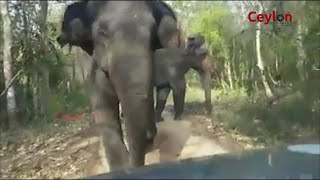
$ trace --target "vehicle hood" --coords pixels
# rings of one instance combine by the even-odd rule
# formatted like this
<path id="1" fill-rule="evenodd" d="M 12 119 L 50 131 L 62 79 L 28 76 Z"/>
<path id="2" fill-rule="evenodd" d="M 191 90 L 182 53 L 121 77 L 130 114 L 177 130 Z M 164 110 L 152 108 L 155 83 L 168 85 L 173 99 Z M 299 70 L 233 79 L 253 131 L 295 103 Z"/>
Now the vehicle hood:
<path id="1" fill-rule="evenodd" d="M 236 155 L 232 154 L 226 154 L 209 156 L 198 158 L 193 158 L 170 163 L 156 164 L 128 170 L 102 174 L 96 176 L 88 177 L 88 179 L 149 179 L 153 178 L 162 179 L 196 179 L 247 178 L 274 178 L 281 179 L 285 178 L 296 179 L 319 179 L 320 159 L 320 144 L 297 144 L 288 146 L 268 149 L 244 151 L 241 153 Z"/>

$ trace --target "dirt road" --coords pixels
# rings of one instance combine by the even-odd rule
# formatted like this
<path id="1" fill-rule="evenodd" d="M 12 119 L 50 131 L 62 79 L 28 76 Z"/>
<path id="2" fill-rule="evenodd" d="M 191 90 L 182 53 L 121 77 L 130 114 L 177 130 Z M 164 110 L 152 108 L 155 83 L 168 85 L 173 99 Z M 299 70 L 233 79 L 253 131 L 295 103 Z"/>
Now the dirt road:
<path id="1" fill-rule="evenodd" d="M 40 140 L 37 136 L 30 145 L 23 144 L 11 149 L 1 148 L 3 153 L 0 157 L 1 163 L 1 173 L 3 178 L 71 178 L 84 177 L 109 171 L 105 158 L 104 152 L 97 134 L 92 128 L 81 128 L 77 133 L 73 132 L 67 135 L 62 136 L 57 134 L 53 137 L 47 137 Z M 153 150 L 146 155 L 146 165 L 162 162 L 216 154 L 240 152 L 244 146 L 237 142 L 227 133 L 213 120 L 201 115 L 187 115 L 180 121 L 173 121 L 171 110 L 167 108 L 163 115 L 166 121 L 157 124 L 158 128 L 158 133 Z"/>
<path id="2" fill-rule="evenodd" d="M 225 136 L 217 138 L 207 137 L 202 134 L 207 131 L 198 125 L 202 124 L 206 122 L 210 124 L 211 120 L 203 116 L 188 116 L 180 121 L 173 121 L 172 112 L 166 111 L 163 114 L 165 121 L 157 124 L 158 131 L 153 150 L 146 155 L 146 165 L 157 163 L 172 161 L 177 161 L 177 160 L 210 155 L 228 153 L 234 153 L 241 150 L 242 148 L 237 142 Z M 83 169 L 82 173 L 70 176 L 70 178 L 93 175 L 108 172 L 108 167 L 103 150 L 103 146 L 99 145 L 99 157 L 90 160 L 88 167 L 90 168 Z M 193 124 L 198 124 L 197 127 Z"/>

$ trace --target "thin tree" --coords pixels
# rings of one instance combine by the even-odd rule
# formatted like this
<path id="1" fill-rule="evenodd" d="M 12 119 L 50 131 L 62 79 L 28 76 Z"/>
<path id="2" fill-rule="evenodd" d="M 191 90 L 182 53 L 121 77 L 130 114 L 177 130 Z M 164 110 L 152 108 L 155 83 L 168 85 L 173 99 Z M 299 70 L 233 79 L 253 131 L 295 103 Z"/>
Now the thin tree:
<path id="1" fill-rule="evenodd" d="M 49 82 L 49 72 L 50 72 L 47 66 L 47 65 L 42 64 L 44 65 L 41 65 L 39 71 L 40 75 L 38 81 L 39 79 L 39 83 L 40 87 L 39 90 L 41 106 L 40 105 L 41 110 L 41 114 L 47 112 L 47 109 L 51 93 Z M 40 11 L 38 15 L 38 23 L 40 27 L 41 47 L 41 54 L 43 58 L 42 60 L 44 60 L 44 58 L 48 53 L 49 50 L 48 43 L 46 27 L 47 18 L 48 10 L 48 1 L 46 0 L 42 0 L 38 3 L 40 3 Z"/>
<path id="2" fill-rule="evenodd" d="M 264 62 L 261 55 L 261 38 L 260 40 L 261 34 L 261 23 L 257 22 L 259 23 L 256 23 L 256 47 L 257 61 L 257 65 L 260 71 L 262 82 L 265 89 L 266 96 L 269 98 L 271 98 L 273 97 L 273 93 L 267 81 L 265 74 Z M 259 12 L 260 15 L 263 11 L 263 9 L 262 2 L 258 2 Z"/>
<path id="3" fill-rule="evenodd" d="M 7 100 L 7 109 L 9 121 L 8 125 L 9 127 L 17 124 L 17 110 L 15 93 L 14 86 L 9 84 L 12 78 L 12 59 L 11 48 L 12 44 L 11 23 L 8 10 L 8 1 L 0 1 L 0 9 L 2 18 L 3 26 L 3 62 L 5 85 L 8 88 L 6 96 Z"/>
<path id="4" fill-rule="evenodd" d="M 302 81 L 306 79 L 305 68 L 306 55 L 305 50 L 303 44 L 303 38 L 302 23 L 300 18 L 299 22 L 295 22 L 297 23 L 296 38 L 296 42 L 298 57 L 297 61 L 296 66 L 297 67 L 300 78 Z M 300 5 L 300 7 L 302 10 L 306 2 L 297 2 L 298 6 Z"/>

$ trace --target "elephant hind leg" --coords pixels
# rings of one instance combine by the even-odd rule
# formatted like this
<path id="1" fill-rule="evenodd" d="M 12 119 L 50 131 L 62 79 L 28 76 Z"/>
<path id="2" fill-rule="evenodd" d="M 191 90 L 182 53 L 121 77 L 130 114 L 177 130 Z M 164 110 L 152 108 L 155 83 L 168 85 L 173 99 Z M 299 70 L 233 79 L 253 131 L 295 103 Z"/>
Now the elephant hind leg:
<path id="1" fill-rule="evenodd" d="M 163 121 L 163 117 L 162 119 L 161 115 L 165 107 L 166 101 L 170 92 L 170 87 L 165 87 L 159 88 L 157 87 L 156 104 L 156 109 L 155 111 L 156 115 L 155 113 L 156 119 L 155 117 L 156 122 Z"/>

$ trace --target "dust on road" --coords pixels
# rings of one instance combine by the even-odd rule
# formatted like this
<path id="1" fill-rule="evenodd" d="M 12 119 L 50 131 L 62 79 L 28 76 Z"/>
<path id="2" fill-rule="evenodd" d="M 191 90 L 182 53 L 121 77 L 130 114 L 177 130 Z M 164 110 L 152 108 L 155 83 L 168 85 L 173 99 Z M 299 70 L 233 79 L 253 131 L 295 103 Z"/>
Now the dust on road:
<path id="1" fill-rule="evenodd" d="M 56 136 L 35 145 L 33 144 L 27 147 L 23 147 L 24 151 L 13 153 L 8 153 L 0 157 L 1 163 L 1 173 L 3 178 L 75 178 L 88 176 L 106 172 L 108 171 L 108 167 L 98 134 L 92 128 L 88 127 L 79 130 L 63 137 Z M 180 121 L 173 121 L 172 113 L 167 110 L 163 113 L 165 121 L 157 124 L 158 132 L 153 150 L 146 155 L 146 165 L 163 162 L 202 156 L 226 153 L 233 153 L 241 151 L 244 147 L 241 143 L 237 143 L 231 136 L 227 136 L 223 129 L 212 120 L 200 115 L 187 115 Z"/>
<path id="2" fill-rule="evenodd" d="M 183 159 L 226 153 L 233 153 L 238 152 L 243 149 L 239 144 L 230 138 L 223 136 L 217 137 L 204 135 L 206 131 L 208 135 L 213 133 L 208 132 L 208 126 L 206 123 L 213 124 L 204 116 L 186 116 L 182 121 L 174 121 L 173 118 L 172 112 L 164 111 L 163 116 L 165 121 L 157 123 L 158 133 L 155 139 L 154 146 L 151 152 L 147 153 L 146 158 L 146 165 L 171 161 L 175 161 Z M 96 142 L 99 148 L 98 157 L 89 160 L 87 168 L 83 169 L 81 173 L 75 174 L 68 177 L 73 178 L 88 176 L 108 172 L 108 165 L 106 161 L 104 152 L 99 139 L 97 137 Z M 201 126 L 198 124 L 204 124 Z M 86 143 L 81 142 L 85 145 Z"/>

